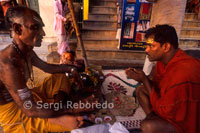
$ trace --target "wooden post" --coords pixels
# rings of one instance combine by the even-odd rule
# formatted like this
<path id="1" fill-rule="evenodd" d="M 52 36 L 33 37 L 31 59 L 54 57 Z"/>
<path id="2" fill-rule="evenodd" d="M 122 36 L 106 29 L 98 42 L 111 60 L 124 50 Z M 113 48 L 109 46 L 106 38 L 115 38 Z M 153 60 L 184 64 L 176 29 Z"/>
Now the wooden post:
<path id="1" fill-rule="evenodd" d="M 76 34 L 78 41 L 79 45 L 80 43 L 82 55 L 84 59 L 85 67 L 87 68 L 89 66 L 85 50 L 84 45 L 83 43 L 81 34 L 75 18 L 75 15 L 73 5 L 71 1 L 72 0 L 67 0 L 68 2 L 68 6 L 72 16 L 72 20 L 75 28 Z"/>

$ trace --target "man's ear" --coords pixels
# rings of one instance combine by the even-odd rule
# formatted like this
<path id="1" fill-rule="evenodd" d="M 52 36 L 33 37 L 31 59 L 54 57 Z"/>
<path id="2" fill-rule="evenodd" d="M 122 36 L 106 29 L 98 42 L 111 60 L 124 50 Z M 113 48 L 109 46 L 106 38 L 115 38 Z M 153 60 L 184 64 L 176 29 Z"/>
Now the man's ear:
<path id="1" fill-rule="evenodd" d="M 164 49 L 164 53 L 165 51 L 167 53 L 171 48 L 171 47 L 170 43 L 164 43 L 163 45 Z"/>
<path id="2" fill-rule="evenodd" d="M 13 30 L 16 34 L 21 35 L 22 31 L 21 26 L 22 28 L 21 24 L 13 23 L 12 26 Z"/>

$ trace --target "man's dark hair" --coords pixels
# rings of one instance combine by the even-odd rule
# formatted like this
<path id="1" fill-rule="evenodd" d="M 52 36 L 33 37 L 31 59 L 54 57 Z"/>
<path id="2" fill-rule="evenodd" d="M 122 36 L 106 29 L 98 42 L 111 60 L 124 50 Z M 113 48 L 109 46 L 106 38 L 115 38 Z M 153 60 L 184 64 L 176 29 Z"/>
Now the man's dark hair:
<path id="1" fill-rule="evenodd" d="M 14 23 L 18 23 L 20 22 L 18 21 L 22 21 L 20 23 L 22 24 L 24 24 L 24 16 L 27 11 L 35 12 L 35 16 L 39 18 L 41 18 L 37 12 L 29 8 L 22 6 L 14 6 L 16 7 L 11 7 L 7 10 L 6 15 L 6 23 L 9 28 L 11 28 L 11 25 Z"/>
<path id="2" fill-rule="evenodd" d="M 170 43 L 176 50 L 178 47 L 178 39 L 176 31 L 174 27 L 169 25 L 156 25 L 156 26 L 149 29 L 147 31 L 145 35 L 145 38 L 147 38 L 151 36 L 154 36 L 154 39 L 155 41 L 160 43 L 161 45 L 161 46 L 165 43 Z"/>

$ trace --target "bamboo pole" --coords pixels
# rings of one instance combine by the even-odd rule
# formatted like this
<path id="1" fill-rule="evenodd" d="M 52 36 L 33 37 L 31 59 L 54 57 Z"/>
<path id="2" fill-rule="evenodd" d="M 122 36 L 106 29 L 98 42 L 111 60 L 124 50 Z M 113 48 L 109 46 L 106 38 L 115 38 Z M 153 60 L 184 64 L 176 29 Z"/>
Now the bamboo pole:
<path id="1" fill-rule="evenodd" d="M 83 43 L 81 34 L 75 18 L 74 8 L 72 3 L 71 0 L 67 0 L 68 2 L 68 6 L 72 16 L 72 20 L 75 28 L 76 34 L 78 41 L 79 45 L 80 43 L 82 55 L 84 59 L 85 66 L 86 68 L 89 67 L 89 66 L 85 50 L 84 45 Z"/>

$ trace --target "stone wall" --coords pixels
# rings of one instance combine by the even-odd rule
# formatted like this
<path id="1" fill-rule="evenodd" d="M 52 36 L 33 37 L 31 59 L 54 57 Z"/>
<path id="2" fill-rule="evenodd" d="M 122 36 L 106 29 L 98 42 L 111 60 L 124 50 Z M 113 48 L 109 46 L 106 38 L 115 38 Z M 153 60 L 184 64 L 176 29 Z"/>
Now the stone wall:
<path id="1" fill-rule="evenodd" d="M 39 7 L 38 0 L 28 0 L 28 4 L 30 8 L 38 12 L 39 14 Z"/>
<path id="2" fill-rule="evenodd" d="M 186 5 L 186 1 L 188 0 L 157 0 L 157 2 L 153 3 L 152 13 L 151 20 L 151 27 L 156 25 L 159 24 L 168 24 L 174 26 L 176 29 L 178 36 L 180 35 L 182 24 L 184 17 Z"/>
<path id="3" fill-rule="evenodd" d="M 53 3 L 54 5 L 54 0 L 38 0 L 39 6 L 40 15 L 43 20 L 43 21 L 45 25 L 44 30 L 46 34 L 46 35 L 43 40 L 45 42 L 56 42 L 57 40 L 55 31 L 53 30 L 54 16 L 54 10 Z"/>

